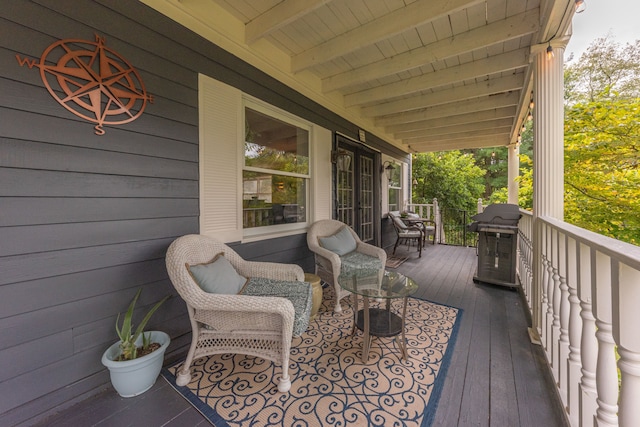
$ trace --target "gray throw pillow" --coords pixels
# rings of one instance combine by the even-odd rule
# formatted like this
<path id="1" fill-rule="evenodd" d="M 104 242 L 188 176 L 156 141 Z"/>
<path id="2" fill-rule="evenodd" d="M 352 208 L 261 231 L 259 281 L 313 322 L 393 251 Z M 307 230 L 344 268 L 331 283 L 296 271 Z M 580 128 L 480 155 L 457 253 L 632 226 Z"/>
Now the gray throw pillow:
<path id="1" fill-rule="evenodd" d="M 194 265 L 187 264 L 186 267 L 194 280 L 205 292 L 223 294 L 238 294 L 247 281 L 247 279 L 239 274 L 237 272 L 230 262 L 225 258 L 223 253 L 216 256 L 210 263 Z"/>
<path id="2" fill-rule="evenodd" d="M 331 236 L 319 238 L 320 245 L 324 248 L 329 250 L 341 256 L 356 250 L 357 243 L 347 226 L 344 226 L 335 234 Z"/>

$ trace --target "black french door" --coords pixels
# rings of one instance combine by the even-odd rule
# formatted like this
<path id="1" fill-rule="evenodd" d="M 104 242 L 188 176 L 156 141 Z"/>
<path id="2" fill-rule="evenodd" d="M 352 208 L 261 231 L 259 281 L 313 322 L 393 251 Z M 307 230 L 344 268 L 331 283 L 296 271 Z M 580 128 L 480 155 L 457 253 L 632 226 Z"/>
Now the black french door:
<path id="1" fill-rule="evenodd" d="M 342 136 L 336 135 L 336 150 L 338 154 L 335 164 L 336 219 L 350 225 L 356 232 L 362 241 L 374 244 L 378 242 L 380 218 L 380 189 L 376 184 L 379 180 L 379 174 L 376 169 L 377 159 L 377 153 L 358 143 Z"/>

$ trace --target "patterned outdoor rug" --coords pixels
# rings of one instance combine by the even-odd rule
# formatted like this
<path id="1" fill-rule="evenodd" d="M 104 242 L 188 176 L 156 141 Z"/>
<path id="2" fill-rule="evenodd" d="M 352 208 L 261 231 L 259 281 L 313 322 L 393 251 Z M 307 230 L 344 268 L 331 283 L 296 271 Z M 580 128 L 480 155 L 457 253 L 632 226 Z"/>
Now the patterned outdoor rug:
<path id="1" fill-rule="evenodd" d="M 347 297 L 342 301 L 343 314 L 335 314 L 324 305 L 303 336 L 293 339 L 289 373 L 292 383 L 290 393 L 277 393 L 277 383 L 281 370 L 271 362 L 257 357 L 238 355 L 217 355 L 195 361 L 192 367 L 192 382 L 183 388 L 175 384 L 175 375 L 182 362 L 163 370 L 163 377 L 217 427 L 237 426 L 429 426 L 433 418 L 460 322 L 461 310 L 413 298 L 409 299 L 407 308 L 406 335 L 408 346 L 408 360 L 404 362 L 393 338 L 373 339 L 368 364 L 362 363 L 362 332 L 351 335 L 353 313 Z M 393 308 L 401 310 L 401 300 L 395 300 Z"/>
<path id="2" fill-rule="evenodd" d="M 408 259 L 408 257 L 399 257 L 391 256 L 387 258 L 385 266 L 388 268 L 396 268 L 398 267 Z"/>

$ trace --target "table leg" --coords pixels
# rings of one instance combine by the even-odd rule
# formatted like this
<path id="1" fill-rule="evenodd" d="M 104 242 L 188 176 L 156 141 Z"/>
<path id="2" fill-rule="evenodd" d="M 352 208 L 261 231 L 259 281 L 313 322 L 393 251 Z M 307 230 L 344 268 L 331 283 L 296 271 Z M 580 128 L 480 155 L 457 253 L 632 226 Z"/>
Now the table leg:
<path id="1" fill-rule="evenodd" d="M 401 337 L 402 342 L 400 346 L 403 358 L 406 361 L 408 357 L 406 340 L 405 331 L 406 313 L 407 309 L 407 305 L 408 297 L 404 297 L 403 302 L 403 308 L 401 321 L 402 323 L 401 333 L 402 339 Z"/>
<path id="2" fill-rule="evenodd" d="M 352 330 L 351 334 L 355 336 L 358 316 L 359 307 L 358 304 L 358 295 L 354 293 L 352 294 L 354 301 L 354 314 Z"/>
<path id="3" fill-rule="evenodd" d="M 370 346 L 371 342 L 371 338 L 369 334 L 370 324 L 369 302 L 367 297 L 363 295 L 363 313 L 364 317 L 363 344 L 363 348 L 362 359 L 363 363 L 368 363 Z"/>

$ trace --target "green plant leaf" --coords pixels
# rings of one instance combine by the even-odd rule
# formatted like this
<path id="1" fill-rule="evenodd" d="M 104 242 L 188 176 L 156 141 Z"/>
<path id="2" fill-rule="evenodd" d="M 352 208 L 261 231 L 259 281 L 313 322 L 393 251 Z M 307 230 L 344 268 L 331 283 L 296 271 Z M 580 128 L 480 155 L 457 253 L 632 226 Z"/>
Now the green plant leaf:
<path id="1" fill-rule="evenodd" d="M 131 333 L 133 329 L 132 320 L 136 304 L 143 289 L 140 288 L 131 302 L 123 318 L 122 326 L 119 326 L 120 322 L 120 314 L 118 314 L 115 327 L 118 336 L 120 340 L 121 360 L 131 360 L 137 358 L 137 347 L 135 343 L 138 338 L 143 332 L 146 325 L 156 310 L 171 296 L 166 296 L 153 306 L 136 329 L 135 333 Z M 150 343 L 150 337 L 147 339 L 143 334 L 143 347 L 146 348 Z"/>

